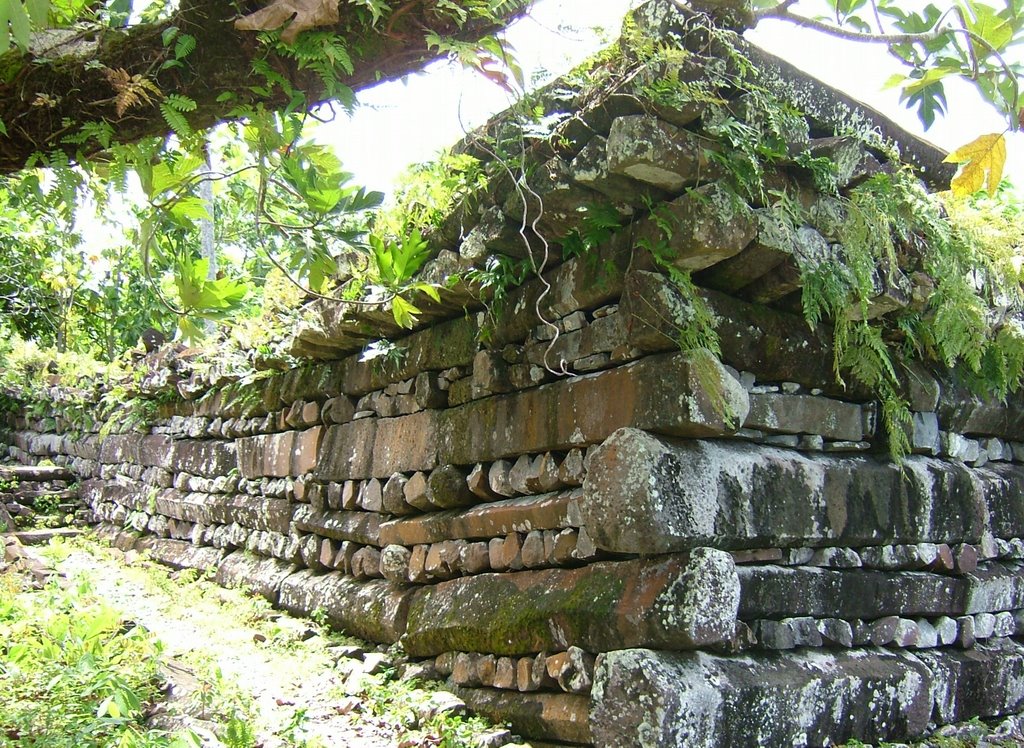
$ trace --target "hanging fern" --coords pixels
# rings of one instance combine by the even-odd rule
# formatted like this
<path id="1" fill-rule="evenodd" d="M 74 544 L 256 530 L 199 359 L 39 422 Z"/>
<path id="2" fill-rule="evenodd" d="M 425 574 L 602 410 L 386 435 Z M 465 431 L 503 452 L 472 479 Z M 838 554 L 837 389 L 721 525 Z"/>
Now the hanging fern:
<path id="1" fill-rule="evenodd" d="M 196 102 L 187 96 L 176 94 L 170 94 L 159 104 L 162 115 L 169 126 L 180 137 L 187 137 L 193 133 L 193 129 L 183 113 L 195 111 L 197 107 Z"/>

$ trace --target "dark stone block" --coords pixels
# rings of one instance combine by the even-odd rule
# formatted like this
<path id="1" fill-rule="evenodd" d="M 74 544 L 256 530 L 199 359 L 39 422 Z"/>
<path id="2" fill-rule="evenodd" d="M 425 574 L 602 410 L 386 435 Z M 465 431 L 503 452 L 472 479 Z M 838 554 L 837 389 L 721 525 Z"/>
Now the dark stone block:
<path id="1" fill-rule="evenodd" d="M 591 717 L 592 739 L 598 748 L 640 745 L 660 748 L 687 747 L 823 745 L 855 738 L 867 742 L 902 740 L 922 734 L 931 715 L 931 674 L 920 662 L 879 651 L 828 652 L 809 650 L 752 656 L 719 657 L 702 653 L 674 653 L 637 649 L 612 652 L 599 656 L 596 667 Z"/>

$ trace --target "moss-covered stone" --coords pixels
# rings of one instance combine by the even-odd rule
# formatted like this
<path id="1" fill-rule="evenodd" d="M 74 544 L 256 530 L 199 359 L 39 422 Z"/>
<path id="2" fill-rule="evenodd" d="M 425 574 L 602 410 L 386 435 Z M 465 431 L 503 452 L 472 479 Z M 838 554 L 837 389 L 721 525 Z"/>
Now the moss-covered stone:
<path id="1" fill-rule="evenodd" d="M 486 574 L 454 580 L 417 591 L 410 608 L 408 628 L 401 642 L 409 653 L 420 657 L 449 651 L 467 651 L 511 655 L 563 650 L 572 645 L 593 652 L 632 646 L 649 646 L 671 649 L 688 649 L 720 642 L 733 635 L 738 593 L 735 568 L 727 553 L 702 548 L 690 556 L 592 564 L 580 569 L 556 569 L 503 574 Z"/>

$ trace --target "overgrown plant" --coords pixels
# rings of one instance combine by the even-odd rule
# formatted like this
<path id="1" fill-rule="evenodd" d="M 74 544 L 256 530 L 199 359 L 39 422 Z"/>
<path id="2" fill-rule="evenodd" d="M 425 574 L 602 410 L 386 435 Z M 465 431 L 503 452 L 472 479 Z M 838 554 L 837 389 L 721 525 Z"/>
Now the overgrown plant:
<path id="1" fill-rule="evenodd" d="M 0 575 L 0 688 L 5 696 L 0 702 L 0 744 L 32 748 L 74 748 L 117 745 L 126 748 L 192 748 L 196 744 L 185 736 L 176 737 L 145 727 L 146 711 L 159 694 L 158 665 L 160 645 L 143 627 L 124 621 L 121 616 L 95 599 L 85 583 L 65 590 L 53 585 L 35 593 L 23 587 L 17 576 Z"/>

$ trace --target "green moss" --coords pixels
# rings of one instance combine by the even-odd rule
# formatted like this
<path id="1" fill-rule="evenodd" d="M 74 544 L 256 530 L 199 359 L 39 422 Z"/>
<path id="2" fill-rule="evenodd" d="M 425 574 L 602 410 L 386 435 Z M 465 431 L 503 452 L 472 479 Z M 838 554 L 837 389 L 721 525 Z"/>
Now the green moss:
<path id="1" fill-rule="evenodd" d="M 618 614 L 618 607 L 627 581 L 610 569 L 590 567 L 573 580 L 559 579 L 560 574 L 548 573 L 529 590 L 520 588 L 514 583 L 492 575 L 465 581 L 466 587 L 453 593 L 458 599 L 441 618 L 436 605 L 432 605 L 430 594 L 416 600 L 410 613 L 410 630 L 415 631 L 415 650 L 436 652 L 451 651 L 474 651 L 508 655 L 516 655 L 562 649 L 563 645 L 556 637 L 553 629 L 560 631 L 572 643 L 589 642 L 600 636 L 600 629 L 613 630 Z M 465 626 L 466 606 L 471 604 L 474 611 L 489 611 L 483 629 Z M 568 585 L 571 580 L 571 586 L 544 587 L 546 582 L 553 585 Z"/>

